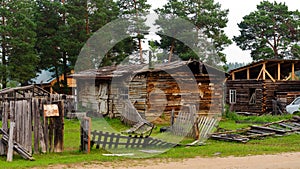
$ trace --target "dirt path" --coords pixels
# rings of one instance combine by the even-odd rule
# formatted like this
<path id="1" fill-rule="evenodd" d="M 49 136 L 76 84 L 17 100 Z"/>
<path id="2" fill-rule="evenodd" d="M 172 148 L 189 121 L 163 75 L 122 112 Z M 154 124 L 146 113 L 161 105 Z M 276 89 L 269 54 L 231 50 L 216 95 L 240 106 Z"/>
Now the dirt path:
<path id="1" fill-rule="evenodd" d="M 197 158 L 177 160 L 162 160 L 158 159 L 150 160 L 129 160 L 123 161 L 119 163 L 114 163 L 108 162 L 91 164 L 71 165 L 50 166 L 48 169 L 68 168 L 81 169 L 300 169 L 300 152 L 296 153 L 288 153 L 273 155 L 262 155 L 242 157 L 228 157 L 222 158 L 218 157 L 214 158 Z"/>

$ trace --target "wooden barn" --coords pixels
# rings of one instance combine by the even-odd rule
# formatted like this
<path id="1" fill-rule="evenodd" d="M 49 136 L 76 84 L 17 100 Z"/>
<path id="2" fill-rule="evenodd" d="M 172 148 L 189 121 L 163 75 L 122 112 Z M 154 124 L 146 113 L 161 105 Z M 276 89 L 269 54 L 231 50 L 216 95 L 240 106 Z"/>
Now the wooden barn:
<path id="1" fill-rule="evenodd" d="M 300 68 L 300 60 L 279 60 L 273 59 L 271 60 L 262 60 L 230 71 L 230 76 L 227 78 L 226 83 L 227 86 L 226 103 L 230 105 L 230 109 L 236 112 L 242 112 L 262 114 L 268 113 L 276 111 L 276 114 L 278 107 L 280 108 L 282 113 L 284 113 L 285 105 L 290 103 L 295 97 L 300 95 L 300 81 L 297 75 Z"/>
<path id="2" fill-rule="evenodd" d="M 151 68 L 147 64 L 139 65 L 126 65 L 103 67 L 99 69 L 81 71 L 72 75 L 77 80 L 77 91 L 78 109 L 84 111 L 92 110 L 111 117 L 117 117 L 120 115 L 119 111 L 125 108 L 120 104 L 120 99 L 129 100 L 134 107 L 140 114 L 143 117 L 150 121 L 162 116 L 169 116 L 173 109 L 177 113 L 186 105 L 196 105 L 198 114 L 206 114 L 221 115 L 223 104 L 223 85 L 226 74 L 224 72 L 198 61 L 177 61 L 172 63 L 158 64 Z"/>

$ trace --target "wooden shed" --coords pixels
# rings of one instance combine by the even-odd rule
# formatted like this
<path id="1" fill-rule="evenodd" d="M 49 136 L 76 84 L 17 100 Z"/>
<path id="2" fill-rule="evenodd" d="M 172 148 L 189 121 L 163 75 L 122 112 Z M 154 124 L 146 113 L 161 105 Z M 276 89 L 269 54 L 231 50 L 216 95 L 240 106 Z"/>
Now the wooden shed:
<path id="1" fill-rule="evenodd" d="M 300 69 L 300 60 L 283 60 L 271 59 L 269 60 L 263 60 L 256 62 L 250 64 L 230 71 L 230 77 L 227 78 L 226 83 L 227 88 L 226 93 L 226 103 L 230 105 L 231 110 L 238 112 L 245 112 L 261 114 L 267 113 L 274 112 L 274 101 L 280 104 L 282 111 L 284 111 L 285 105 L 290 103 L 295 97 L 300 95 L 300 82 L 297 73 Z"/>
<path id="2" fill-rule="evenodd" d="M 52 152 L 63 152 L 64 124 L 64 102 L 59 95 L 51 94 L 47 91 L 36 85 L 31 85 L 29 86 L 25 86 L 0 90 L 0 109 L 2 124 L 2 128 L 0 132 L 1 137 L 8 136 L 4 133 L 9 133 L 10 124 L 14 122 L 15 126 L 13 132 L 13 137 L 14 145 L 17 145 L 27 152 L 24 157 L 24 153 L 20 153 L 16 147 L 13 149 L 25 158 L 30 158 L 32 152 L 36 153 L 43 152 L 41 153 Z M 2 141 L 0 144 L 0 155 L 6 154 L 5 153 L 7 146 Z M 28 152 L 28 156 L 25 156 Z"/>
<path id="3" fill-rule="evenodd" d="M 148 120 L 152 121 L 161 116 L 169 116 L 173 108 L 177 114 L 185 105 L 196 105 L 199 114 L 207 114 L 220 115 L 223 107 L 223 85 L 226 73 L 203 63 L 199 61 L 176 61 L 171 63 L 159 64 L 150 69 L 148 64 L 136 65 L 124 65 L 104 67 L 99 69 L 82 71 L 72 75 L 77 80 L 77 86 L 78 108 L 84 111 L 92 110 L 111 117 L 118 117 L 120 114 L 118 110 L 122 109 L 122 105 L 118 105 L 120 98 L 130 100 L 136 110 L 144 117 Z"/>

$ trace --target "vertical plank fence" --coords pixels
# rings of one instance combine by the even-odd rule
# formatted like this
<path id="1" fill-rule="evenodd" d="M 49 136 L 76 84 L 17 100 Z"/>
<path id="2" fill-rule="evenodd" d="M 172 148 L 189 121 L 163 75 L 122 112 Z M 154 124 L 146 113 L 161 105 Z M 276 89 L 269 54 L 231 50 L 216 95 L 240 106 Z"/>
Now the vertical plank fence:
<path id="1" fill-rule="evenodd" d="M 22 154 L 31 157 L 28 154 L 36 153 L 61 152 L 63 151 L 64 121 L 64 100 L 54 100 L 51 94 L 36 86 L 30 86 L 28 87 L 21 87 L 13 89 L 7 89 L 0 91 L 0 105 L 2 112 L 2 126 L 0 136 L 2 135 L 2 141 L 4 138 L 7 140 L 9 131 L 9 123 L 14 123 L 15 125 L 13 132 L 14 133 L 12 139 L 19 148 L 14 148 L 14 149 L 19 149 Z M 44 106 L 50 104 L 57 105 L 58 109 L 58 113 L 53 115 L 49 115 L 45 113 Z M 7 143 L 4 141 L 0 142 L 0 154 L 3 155 L 7 154 Z"/>

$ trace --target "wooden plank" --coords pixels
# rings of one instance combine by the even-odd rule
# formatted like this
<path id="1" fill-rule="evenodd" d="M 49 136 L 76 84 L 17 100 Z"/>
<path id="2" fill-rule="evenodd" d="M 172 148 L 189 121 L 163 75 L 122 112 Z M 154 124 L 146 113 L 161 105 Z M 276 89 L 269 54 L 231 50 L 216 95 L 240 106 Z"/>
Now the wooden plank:
<path id="1" fill-rule="evenodd" d="M 27 119 L 28 119 L 27 131 L 28 131 L 26 136 L 27 144 L 27 149 L 30 154 L 32 154 L 32 134 L 33 130 L 32 132 L 33 127 L 32 120 L 33 122 L 32 116 L 33 118 L 32 113 L 33 115 L 32 108 L 32 99 L 30 99 L 27 105 L 28 107 Z"/>
<path id="2" fill-rule="evenodd" d="M 59 113 L 59 117 L 55 118 L 55 127 L 54 144 L 54 152 L 63 152 L 63 148 L 64 142 L 63 143 L 64 137 L 64 103 L 63 101 L 59 101 L 58 103 Z"/>
<path id="3" fill-rule="evenodd" d="M 2 128 L 6 133 L 8 130 L 8 119 L 9 103 L 7 102 L 3 102 L 2 117 Z M 5 155 L 6 153 L 6 147 L 0 140 L 0 155 Z"/>
<path id="4" fill-rule="evenodd" d="M 34 159 L 31 154 L 26 151 L 20 144 L 14 141 L 13 142 L 13 150 L 15 151 L 19 154 L 25 159 L 31 160 L 35 160 Z M 0 133 L 2 133 L 3 134 L 2 141 L 4 144 L 8 145 L 9 139 L 9 135 L 2 129 L 0 129 Z"/>
<path id="5" fill-rule="evenodd" d="M 49 134 L 48 123 L 49 119 L 43 114 L 43 132 L 44 140 L 46 148 L 46 152 L 49 151 Z M 42 106 L 48 102 L 44 99 L 41 99 L 40 105 L 40 109 L 41 109 L 43 113 L 44 111 L 44 106 Z"/>
<path id="6" fill-rule="evenodd" d="M 247 68 L 247 80 L 250 80 L 250 70 L 251 69 Z"/>
<path id="7" fill-rule="evenodd" d="M 23 128 L 24 126 L 23 133 L 23 141 L 24 145 L 21 145 L 30 153 L 32 153 L 32 130 L 31 113 L 31 101 L 23 100 L 22 105 L 23 103 Z"/>
<path id="8" fill-rule="evenodd" d="M 279 61 L 277 68 L 278 73 L 277 71 L 277 75 L 278 74 L 277 80 L 281 80 L 281 63 Z"/>
<path id="9" fill-rule="evenodd" d="M 252 129 L 263 130 L 267 131 L 274 132 L 277 134 L 284 134 L 287 132 L 284 130 L 274 129 L 269 127 L 259 126 L 251 126 Z"/>
<path id="10" fill-rule="evenodd" d="M 34 153 L 39 153 L 39 149 L 40 135 L 39 137 L 40 131 L 39 133 L 40 125 L 39 127 L 40 123 L 40 115 L 38 105 L 38 99 L 33 98 L 35 99 L 32 100 L 33 108 L 33 114 L 34 130 Z"/>
<path id="11" fill-rule="evenodd" d="M 15 122 L 10 122 L 9 136 L 8 145 L 7 160 L 9 162 L 11 162 L 13 159 L 13 138 L 14 132 Z"/>
<path id="12" fill-rule="evenodd" d="M 39 138 L 40 142 L 41 150 L 42 153 L 46 153 L 47 152 L 47 148 L 45 140 L 44 131 L 43 127 L 40 123 L 39 128 Z"/>
<path id="13" fill-rule="evenodd" d="M 265 72 L 273 82 L 277 82 L 276 81 L 269 72 L 265 69 Z"/>
<path id="14" fill-rule="evenodd" d="M 49 126 L 48 124 L 49 131 L 48 129 L 49 135 L 49 139 L 48 137 L 49 143 L 49 150 L 51 153 L 54 149 L 53 139 L 54 133 L 54 119 L 53 118 L 49 118 Z"/>
<path id="15" fill-rule="evenodd" d="M 295 63 L 292 63 L 292 73 L 291 71 L 292 80 L 295 80 Z"/>

